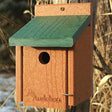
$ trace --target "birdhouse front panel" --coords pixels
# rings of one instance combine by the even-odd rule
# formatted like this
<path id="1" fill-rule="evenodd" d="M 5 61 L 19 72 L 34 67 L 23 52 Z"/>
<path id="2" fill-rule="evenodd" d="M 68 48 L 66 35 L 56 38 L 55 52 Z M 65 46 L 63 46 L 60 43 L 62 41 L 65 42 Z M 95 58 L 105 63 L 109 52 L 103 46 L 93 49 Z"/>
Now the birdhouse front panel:
<path id="1" fill-rule="evenodd" d="M 82 102 L 88 99 L 92 96 L 93 89 L 92 74 L 92 55 L 93 47 L 92 28 L 91 3 L 78 3 L 74 4 L 46 5 L 35 6 L 35 13 L 36 17 L 35 17 L 28 23 L 10 38 L 9 41 L 10 46 L 16 46 L 16 101 L 23 101 L 24 106 L 32 106 L 49 108 L 66 109 L 68 105 L 72 106 L 77 105 Z"/>
<path id="2" fill-rule="evenodd" d="M 60 108 L 58 109 L 66 108 L 67 104 L 67 97 L 62 94 L 67 93 L 67 59 L 66 50 L 60 49 L 54 49 L 48 48 L 50 49 L 41 48 L 27 47 L 23 47 L 23 87 L 23 97 L 24 105 L 31 106 L 31 105 L 34 106 L 44 107 L 51 108 L 49 107 L 56 108 Z"/>

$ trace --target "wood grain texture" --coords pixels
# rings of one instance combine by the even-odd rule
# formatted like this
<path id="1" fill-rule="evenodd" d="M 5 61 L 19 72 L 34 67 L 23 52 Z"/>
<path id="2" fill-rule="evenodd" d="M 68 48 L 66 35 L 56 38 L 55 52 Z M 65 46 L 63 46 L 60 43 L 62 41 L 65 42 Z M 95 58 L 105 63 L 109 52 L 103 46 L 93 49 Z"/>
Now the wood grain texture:
<path id="1" fill-rule="evenodd" d="M 21 46 L 16 46 L 16 100 L 19 101 L 23 101 L 23 50 Z"/>
<path id="2" fill-rule="evenodd" d="M 10 38 L 9 41 L 10 46 L 25 46 L 42 47 L 72 47 L 76 41 L 80 36 L 82 33 L 90 23 L 91 21 L 91 16 L 85 15 L 80 15 L 82 16 L 77 15 L 74 16 L 40 16 L 36 17 L 27 24 Z"/>
<path id="3" fill-rule="evenodd" d="M 93 74 L 92 69 L 93 69 L 92 64 L 92 60 L 93 44 L 93 38 L 91 36 L 91 28 L 89 25 L 88 27 L 83 33 L 77 41 L 72 49 L 69 50 L 68 55 L 69 58 L 68 59 L 68 90 L 69 90 L 68 92 L 69 94 L 73 94 L 74 95 L 72 98 L 72 96 L 68 98 L 68 105 L 76 105 L 86 100 L 92 96 L 93 92 L 93 82 L 92 78 L 93 80 L 92 72 Z"/>
<path id="4" fill-rule="evenodd" d="M 72 95 L 74 96 L 69 96 L 68 99 L 68 105 L 74 105 L 75 95 L 74 97 L 75 93 L 75 87 L 74 89 L 75 83 L 75 74 L 74 69 L 75 71 L 75 65 L 74 67 L 75 61 L 74 62 L 75 58 L 74 60 L 75 56 L 74 58 L 74 52 L 76 52 L 72 49 L 74 48 L 72 48 L 68 50 L 68 94 Z"/>
<path id="5" fill-rule="evenodd" d="M 62 95 L 62 93 L 67 93 L 67 89 L 66 85 L 67 81 L 67 75 L 66 60 L 67 62 L 66 55 L 66 50 L 58 49 L 53 49 L 39 48 L 27 47 L 23 47 L 23 52 L 24 50 L 23 56 L 23 60 L 24 70 L 23 68 L 24 76 L 24 85 L 23 90 L 24 88 L 23 97 L 23 101 L 25 106 L 33 106 L 40 107 L 51 108 L 66 109 L 67 107 L 67 97 Z M 43 52 L 47 52 L 50 56 L 50 60 L 48 64 L 41 64 L 39 60 L 39 54 Z"/>
<path id="6" fill-rule="evenodd" d="M 91 14 L 91 10 L 90 9 L 91 3 L 74 3 L 70 4 L 60 4 L 46 5 L 35 5 L 35 16 L 52 16 L 67 15 L 90 15 Z M 62 7 L 64 7 L 64 11 L 61 10 Z"/>

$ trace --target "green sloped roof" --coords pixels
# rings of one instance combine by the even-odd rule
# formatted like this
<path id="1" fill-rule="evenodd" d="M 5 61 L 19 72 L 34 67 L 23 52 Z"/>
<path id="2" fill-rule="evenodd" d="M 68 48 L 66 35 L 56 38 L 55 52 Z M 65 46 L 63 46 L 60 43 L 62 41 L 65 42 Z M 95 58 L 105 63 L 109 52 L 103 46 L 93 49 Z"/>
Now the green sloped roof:
<path id="1" fill-rule="evenodd" d="M 24 46 L 41 47 L 72 47 L 73 45 L 80 36 L 82 33 L 90 23 L 91 19 L 90 15 L 75 15 L 71 16 L 38 16 L 33 19 L 22 28 L 9 39 L 9 45 L 12 46 Z"/>

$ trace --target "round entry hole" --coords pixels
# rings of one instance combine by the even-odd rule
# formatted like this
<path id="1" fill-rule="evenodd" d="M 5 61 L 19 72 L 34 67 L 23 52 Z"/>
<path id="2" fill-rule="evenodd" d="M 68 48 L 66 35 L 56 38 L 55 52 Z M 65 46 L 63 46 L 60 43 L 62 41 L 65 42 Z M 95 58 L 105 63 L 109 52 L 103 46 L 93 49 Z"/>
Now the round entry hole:
<path id="1" fill-rule="evenodd" d="M 48 53 L 46 52 L 42 52 L 41 54 L 40 52 L 39 59 L 40 63 L 45 64 L 46 64 L 50 61 L 50 57 Z"/>

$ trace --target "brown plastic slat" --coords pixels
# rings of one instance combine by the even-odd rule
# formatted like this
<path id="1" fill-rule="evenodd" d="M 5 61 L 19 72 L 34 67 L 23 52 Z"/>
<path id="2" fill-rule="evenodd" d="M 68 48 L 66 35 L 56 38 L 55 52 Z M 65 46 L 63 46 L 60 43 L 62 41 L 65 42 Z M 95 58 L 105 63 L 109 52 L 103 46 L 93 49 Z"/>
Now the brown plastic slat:
<path id="1" fill-rule="evenodd" d="M 70 4 L 60 4 L 46 5 L 36 5 L 35 8 L 35 16 L 51 16 L 66 15 L 91 15 L 91 3 L 74 3 Z"/>
<path id="2" fill-rule="evenodd" d="M 93 38 L 91 36 L 91 28 L 89 25 L 87 28 L 82 34 L 73 47 L 73 48 L 70 49 L 68 53 L 68 94 L 73 94 L 73 96 L 69 96 L 68 99 L 68 105 L 76 105 L 88 99 L 92 96 L 93 92 L 93 88 L 92 79 L 93 79 L 92 72 L 93 74 L 92 69 L 93 69 L 92 64 L 92 60 L 93 44 Z"/>
<path id="3" fill-rule="evenodd" d="M 16 100 L 19 101 L 23 101 L 23 50 L 21 46 L 16 46 Z"/>

